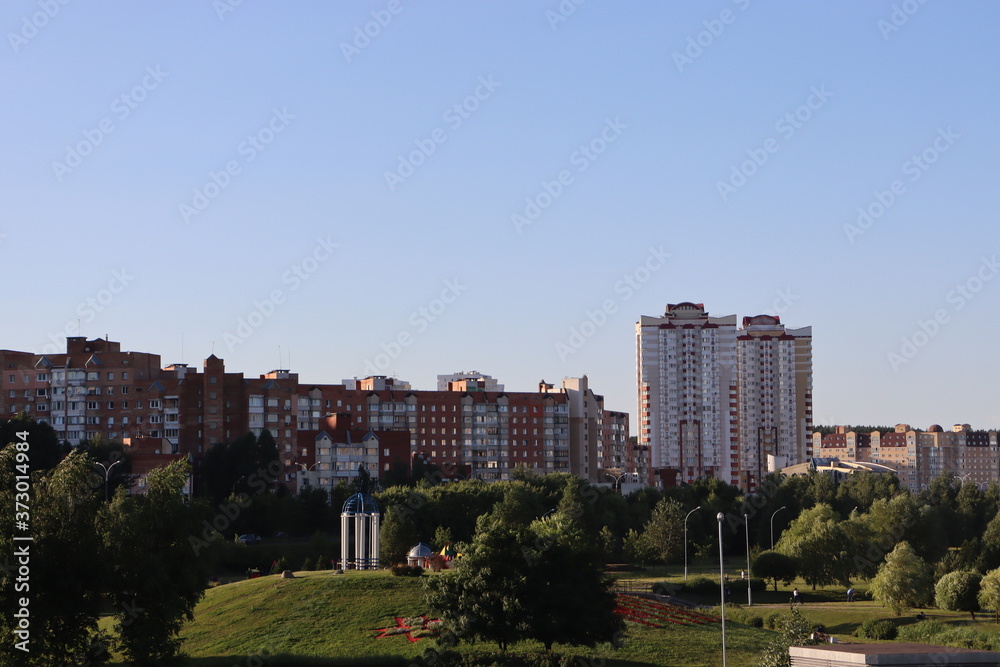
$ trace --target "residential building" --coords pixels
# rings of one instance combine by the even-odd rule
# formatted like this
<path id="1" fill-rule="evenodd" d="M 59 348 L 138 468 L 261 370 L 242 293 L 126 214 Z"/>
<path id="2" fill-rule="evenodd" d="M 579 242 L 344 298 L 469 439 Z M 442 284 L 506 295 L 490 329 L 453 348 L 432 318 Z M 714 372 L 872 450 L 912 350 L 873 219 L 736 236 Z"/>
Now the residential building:
<path id="1" fill-rule="evenodd" d="M 773 456 L 795 463 L 807 461 L 812 455 L 812 371 L 811 328 L 786 329 L 777 316 L 760 315 L 744 318 L 736 337 L 737 381 L 740 462 L 739 467 L 740 486 L 753 490 L 767 472 L 767 456 Z"/>
<path id="2" fill-rule="evenodd" d="M 652 467 L 660 485 L 687 482 L 703 477 L 714 477 L 730 483 L 738 483 L 740 458 L 737 403 L 736 316 L 710 317 L 703 304 L 685 303 L 668 305 L 663 317 L 642 316 L 636 326 L 638 407 L 639 416 L 638 445 L 649 448 Z"/>
<path id="3" fill-rule="evenodd" d="M 226 369 L 224 360 L 211 354 L 200 370 L 181 363 L 161 367 L 159 354 L 122 352 L 119 342 L 68 338 L 66 354 L 43 355 L 0 349 L 0 414 L 24 412 L 52 424 L 60 438 L 74 445 L 97 437 L 158 439 L 163 454 L 190 454 L 196 464 L 211 445 L 268 430 L 277 444 L 287 483 L 295 484 L 304 462 L 308 468 L 316 463 L 316 441 L 329 432 L 328 461 L 331 472 L 356 460 L 338 458 L 339 445 L 355 445 L 362 440 L 366 465 L 378 466 L 368 471 L 376 476 L 397 458 L 395 444 L 387 448 L 385 439 L 406 441 L 410 456 L 420 453 L 450 476 L 470 476 L 491 480 L 506 480 L 517 467 L 544 472 L 569 472 L 595 482 L 601 479 L 606 452 L 620 459 L 628 436 L 628 418 L 624 413 L 610 413 L 611 427 L 606 429 L 603 397 L 592 392 L 587 378 L 565 378 L 559 386 L 541 382 L 537 391 L 507 392 L 495 378 L 475 372 L 439 376 L 446 390 L 416 391 L 406 381 L 384 376 L 348 379 L 339 384 L 306 384 L 288 369 L 276 369 L 254 379 Z M 374 451 L 392 450 L 388 461 Z M 330 416 L 336 415 L 336 428 L 331 427 Z"/>

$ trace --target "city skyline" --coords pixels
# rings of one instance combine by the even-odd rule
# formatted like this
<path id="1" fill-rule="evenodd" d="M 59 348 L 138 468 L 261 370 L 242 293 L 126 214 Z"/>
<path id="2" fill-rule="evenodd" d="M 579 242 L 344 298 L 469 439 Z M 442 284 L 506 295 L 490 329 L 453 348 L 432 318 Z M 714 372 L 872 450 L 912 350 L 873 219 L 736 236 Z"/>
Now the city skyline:
<path id="1" fill-rule="evenodd" d="M 6 44 L 0 62 L 13 102 L 0 109 L 6 158 L 1 168 L 0 258 L 18 270 L 0 329 L 0 347 L 35 352 L 64 348 L 66 336 L 109 337 L 136 351 L 157 351 L 166 363 L 198 364 L 213 353 L 252 377 L 286 366 L 310 382 L 333 382 L 377 372 L 432 389 L 438 374 L 477 369 L 517 391 L 586 374 L 611 409 L 629 413 L 637 425 L 634 328 L 641 316 L 660 317 L 667 303 L 701 302 L 716 316 L 777 315 L 788 328 L 811 327 L 813 334 L 813 424 L 1000 425 L 994 332 L 999 327 L 995 163 L 1000 135 L 995 123 L 997 48 L 990 32 L 1000 8 L 982 1 L 953 6 L 889 1 L 818 6 L 738 0 L 679 6 L 554 2 L 478 5 L 374 1 L 341 6 L 309 1 L 286 7 L 223 0 L 198 6 L 136 6 L 119 0 L 92 6 L 19 0 L 0 9 Z"/>

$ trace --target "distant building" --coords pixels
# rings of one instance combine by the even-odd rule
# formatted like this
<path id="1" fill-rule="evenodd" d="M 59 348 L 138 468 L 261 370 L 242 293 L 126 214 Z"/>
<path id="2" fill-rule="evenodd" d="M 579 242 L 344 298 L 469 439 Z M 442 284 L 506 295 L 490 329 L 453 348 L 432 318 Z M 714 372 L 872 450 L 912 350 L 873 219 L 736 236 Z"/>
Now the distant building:
<path id="1" fill-rule="evenodd" d="M 22 411 L 53 426 L 58 437 L 74 445 L 97 438 L 158 439 L 161 454 L 190 455 L 196 467 L 209 446 L 267 430 L 277 443 L 285 483 L 294 487 L 305 463 L 311 482 L 318 468 L 314 441 L 324 429 L 331 432 L 329 461 L 331 484 L 337 467 L 358 462 L 337 457 L 338 445 L 364 443 L 366 467 L 373 476 L 379 476 L 398 459 L 396 449 L 400 441 L 408 446 L 407 463 L 418 453 L 443 471 L 446 478 L 473 477 L 488 480 L 507 480 L 516 468 L 540 472 L 568 472 L 592 481 L 601 481 L 603 468 L 622 459 L 628 439 L 628 418 L 624 413 L 605 412 L 603 397 L 590 390 L 588 378 L 566 378 L 558 385 L 540 382 L 537 391 L 509 392 L 494 378 L 475 372 L 439 376 L 447 390 L 415 391 L 408 382 L 385 376 L 358 377 L 339 384 L 306 384 L 289 369 L 277 369 L 255 378 L 227 370 L 223 359 L 210 355 L 199 369 L 180 363 L 161 367 L 159 354 L 122 352 L 121 345 L 108 339 L 67 338 L 67 353 L 46 355 L 0 349 L 0 413 L 11 415 Z M 327 420 L 329 415 L 336 415 L 336 437 Z M 388 460 L 373 451 L 391 450 Z"/>
<path id="2" fill-rule="evenodd" d="M 777 316 L 761 315 L 745 318 L 736 338 L 740 445 L 740 480 L 742 488 L 753 489 L 767 472 L 767 456 L 780 456 L 794 463 L 808 460 L 812 453 L 812 373 L 811 328 L 786 329 Z"/>
<path id="3" fill-rule="evenodd" d="M 938 425 L 932 425 L 925 431 L 913 429 L 907 424 L 897 424 L 891 432 L 858 433 L 845 426 L 838 426 L 832 434 L 813 434 L 813 450 L 817 456 L 838 457 L 844 461 L 880 463 L 890 467 L 898 474 L 902 485 L 913 491 L 926 487 L 933 479 L 944 473 L 950 473 L 963 480 L 983 485 L 1000 479 L 1000 449 L 996 431 L 975 431 L 967 424 L 956 424 L 951 431 L 945 431 Z"/>
<path id="4" fill-rule="evenodd" d="M 736 316 L 710 317 L 702 304 L 684 303 L 668 305 L 663 317 L 642 316 L 636 326 L 638 405 L 639 418 L 638 445 L 649 448 L 652 467 L 661 484 L 665 479 L 687 482 L 703 477 L 715 477 L 731 484 L 738 481 L 740 455 L 738 432 L 736 337 Z"/>
<path id="5" fill-rule="evenodd" d="M 815 457 L 806 462 L 797 464 L 780 469 L 780 473 L 787 476 L 806 475 L 813 471 L 824 474 L 830 475 L 833 480 L 837 482 L 843 481 L 848 476 L 856 472 L 865 471 L 882 474 L 896 472 L 892 467 L 876 463 L 851 461 L 842 461 L 836 458 L 827 458 Z"/>
<path id="6" fill-rule="evenodd" d="M 701 303 L 668 304 L 663 318 L 642 316 L 636 326 L 638 405 L 639 416 L 638 445 L 649 447 L 653 472 L 659 485 L 671 485 L 711 476 L 753 491 L 767 470 L 767 456 L 782 456 L 793 462 L 804 462 L 812 453 L 812 357 L 810 328 L 787 329 L 777 316 L 763 315 L 744 318 L 738 331 L 736 315 L 711 318 Z"/>

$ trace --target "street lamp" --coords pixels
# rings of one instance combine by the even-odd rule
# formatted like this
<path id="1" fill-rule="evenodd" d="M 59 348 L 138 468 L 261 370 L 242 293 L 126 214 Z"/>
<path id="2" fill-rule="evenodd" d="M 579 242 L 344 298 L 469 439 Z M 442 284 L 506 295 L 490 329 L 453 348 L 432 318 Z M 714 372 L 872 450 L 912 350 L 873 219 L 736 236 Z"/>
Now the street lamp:
<path id="1" fill-rule="evenodd" d="M 746 546 L 746 554 L 747 564 L 746 575 L 747 579 L 748 607 L 752 606 L 751 584 L 750 575 L 750 563 L 749 540 L 749 531 L 748 514 L 744 513 L 745 524 Z"/>
<path id="2" fill-rule="evenodd" d="M 121 459 L 108 466 L 96 461 L 94 465 L 100 466 L 104 470 L 105 474 L 105 501 L 108 502 L 108 487 L 110 470 L 114 468 L 114 466 L 122 462 Z"/>
<path id="3" fill-rule="evenodd" d="M 717 513 L 718 528 L 719 548 L 720 570 L 720 588 L 721 594 L 720 605 L 722 636 L 722 647 L 723 667 L 727 665 L 726 656 L 725 619 L 725 588 L 722 533 L 722 524 L 724 517 L 723 512 Z"/>
<path id="4" fill-rule="evenodd" d="M 321 462 L 317 462 L 307 467 L 306 464 L 302 463 L 296 462 L 302 469 L 303 472 L 306 473 L 305 480 L 305 486 L 310 486 L 310 479 L 307 473 L 317 466 Z"/>
<path id="5" fill-rule="evenodd" d="M 618 486 L 619 493 L 621 494 L 620 480 L 630 473 L 624 472 L 620 475 L 615 475 L 611 473 L 605 472 L 605 475 L 610 477 L 615 480 L 616 486 Z"/>
<path id="6" fill-rule="evenodd" d="M 697 507 L 688 512 L 685 517 L 684 524 L 684 554 L 685 560 L 684 577 L 686 581 L 688 577 L 688 557 L 687 534 L 687 521 L 689 516 L 694 512 L 701 508 L 698 505 Z"/>
<path id="7" fill-rule="evenodd" d="M 779 512 L 783 510 L 787 509 L 787 506 L 783 506 L 775 511 L 772 515 L 770 520 L 771 532 L 771 548 L 773 551 L 774 545 L 774 531 L 773 524 L 775 515 Z"/>

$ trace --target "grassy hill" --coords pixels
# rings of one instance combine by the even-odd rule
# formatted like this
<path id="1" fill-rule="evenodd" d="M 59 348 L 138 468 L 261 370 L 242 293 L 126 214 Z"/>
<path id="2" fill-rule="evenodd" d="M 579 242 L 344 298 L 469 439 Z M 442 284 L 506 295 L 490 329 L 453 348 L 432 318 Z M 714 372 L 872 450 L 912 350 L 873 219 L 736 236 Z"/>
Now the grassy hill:
<path id="1" fill-rule="evenodd" d="M 185 652 L 198 667 L 250 664 L 254 656 L 285 656 L 267 665 L 290 665 L 407 664 L 435 644 L 427 638 L 411 644 L 404 636 L 375 639 L 377 629 L 395 625 L 394 617 L 412 617 L 424 613 L 421 579 L 394 577 L 385 572 L 349 572 L 338 576 L 327 571 L 298 573 L 295 579 L 285 580 L 272 576 L 210 588 L 195 610 L 195 620 L 187 624 L 181 634 Z M 718 624 L 655 628 L 629 622 L 625 646 L 615 652 L 608 647 L 595 651 L 556 646 L 556 652 L 577 655 L 587 660 L 604 659 L 608 665 L 656 665 L 675 667 L 721 665 L 721 632 Z M 752 665 L 771 633 L 727 622 L 728 657 L 730 664 Z M 498 650 L 494 644 L 459 645 L 462 652 L 490 653 Z M 520 644 L 515 652 L 543 651 L 541 645 Z"/>

